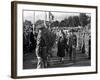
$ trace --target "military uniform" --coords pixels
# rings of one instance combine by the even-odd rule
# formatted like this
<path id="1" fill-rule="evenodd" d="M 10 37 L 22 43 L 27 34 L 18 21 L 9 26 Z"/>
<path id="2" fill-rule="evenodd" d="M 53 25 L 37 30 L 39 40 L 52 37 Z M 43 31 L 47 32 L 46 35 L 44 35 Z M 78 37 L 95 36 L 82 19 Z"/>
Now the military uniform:
<path id="1" fill-rule="evenodd" d="M 76 56 L 76 52 L 77 42 L 77 38 L 75 34 L 71 34 L 69 38 L 69 56 L 70 60 L 76 61 L 75 60 Z"/>
<path id="2" fill-rule="evenodd" d="M 37 68 L 43 68 L 47 67 L 47 56 L 48 56 L 47 52 L 46 39 L 44 35 L 42 30 L 38 33 L 37 40 L 36 53 L 36 54 L 38 61 Z"/>

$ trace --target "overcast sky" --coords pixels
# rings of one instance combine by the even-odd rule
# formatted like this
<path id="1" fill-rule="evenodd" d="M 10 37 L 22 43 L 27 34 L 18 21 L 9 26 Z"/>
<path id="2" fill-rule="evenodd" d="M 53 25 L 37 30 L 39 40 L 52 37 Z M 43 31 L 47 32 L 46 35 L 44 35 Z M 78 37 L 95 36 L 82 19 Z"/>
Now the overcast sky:
<path id="1" fill-rule="evenodd" d="M 24 11 L 23 14 L 24 21 L 27 20 L 31 21 L 33 23 L 40 19 L 42 20 L 46 20 L 44 19 L 49 20 L 49 12 L 39 11 L 34 11 L 36 12 L 32 11 Z M 70 16 L 79 16 L 80 13 L 71 13 L 65 12 L 67 13 L 63 12 L 51 12 L 54 16 L 54 20 L 56 20 L 60 21 L 64 19 L 69 17 Z M 86 14 L 89 15 L 91 14 Z M 35 17 L 34 18 L 34 16 L 35 16 Z"/>

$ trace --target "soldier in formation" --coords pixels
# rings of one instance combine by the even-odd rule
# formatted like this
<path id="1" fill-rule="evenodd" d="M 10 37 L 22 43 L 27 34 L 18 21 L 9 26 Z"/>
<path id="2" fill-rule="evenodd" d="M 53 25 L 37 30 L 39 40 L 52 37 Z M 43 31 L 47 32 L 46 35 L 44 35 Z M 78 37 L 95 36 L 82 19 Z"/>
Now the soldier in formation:
<path id="1" fill-rule="evenodd" d="M 76 35 L 75 35 L 73 30 L 71 30 L 70 33 L 69 40 L 68 45 L 69 43 L 69 57 L 71 61 L 75 62 L 76 54 L 77 41 L 77 39 Z"/>

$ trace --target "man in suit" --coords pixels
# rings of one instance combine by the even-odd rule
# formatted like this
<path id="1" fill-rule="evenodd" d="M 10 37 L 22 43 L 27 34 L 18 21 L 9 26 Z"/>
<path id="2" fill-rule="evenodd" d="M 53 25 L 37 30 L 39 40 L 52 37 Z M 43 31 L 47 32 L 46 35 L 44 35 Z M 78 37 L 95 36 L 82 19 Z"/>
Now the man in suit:
<path id="1" fill-rule="evenodd" d="M 75 62 L 76 54 L 77 41 L 77 38 L 75 34 L 74 35 L 74 30 L 72 30 L 70 31 L 69 44 L 69 57 L 71 61 Z"/>

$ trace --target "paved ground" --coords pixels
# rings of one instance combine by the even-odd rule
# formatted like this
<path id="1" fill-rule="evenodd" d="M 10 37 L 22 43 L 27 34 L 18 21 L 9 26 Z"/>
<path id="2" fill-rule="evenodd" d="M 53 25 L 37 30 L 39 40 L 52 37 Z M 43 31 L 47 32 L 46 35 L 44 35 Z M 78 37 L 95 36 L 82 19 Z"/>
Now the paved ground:
<path id="1" fill-rule="evenodd" d="M 68 67 L 72 66 L 70 67 L 84 66 L 90 66 L 91 64 L 91 60 L 90 60 L 86 57 L 88 56 L 82 53 L 77 52 L 76 58 L 76 62 L 75 63 L 71 61 L 70 61 L 68 56 L 64 57 L 64 61 L 62 62 L 60 62 L 58 57 L 53 57 L 49 58 L 48 63 L 49 64 L 48 68 L 52 68 L 63 67 Z M 28 53 L 25 55 L 24 56 L 23 69 L 35 69 L 37 64 L 37 59 L 33 53 Z"/>

